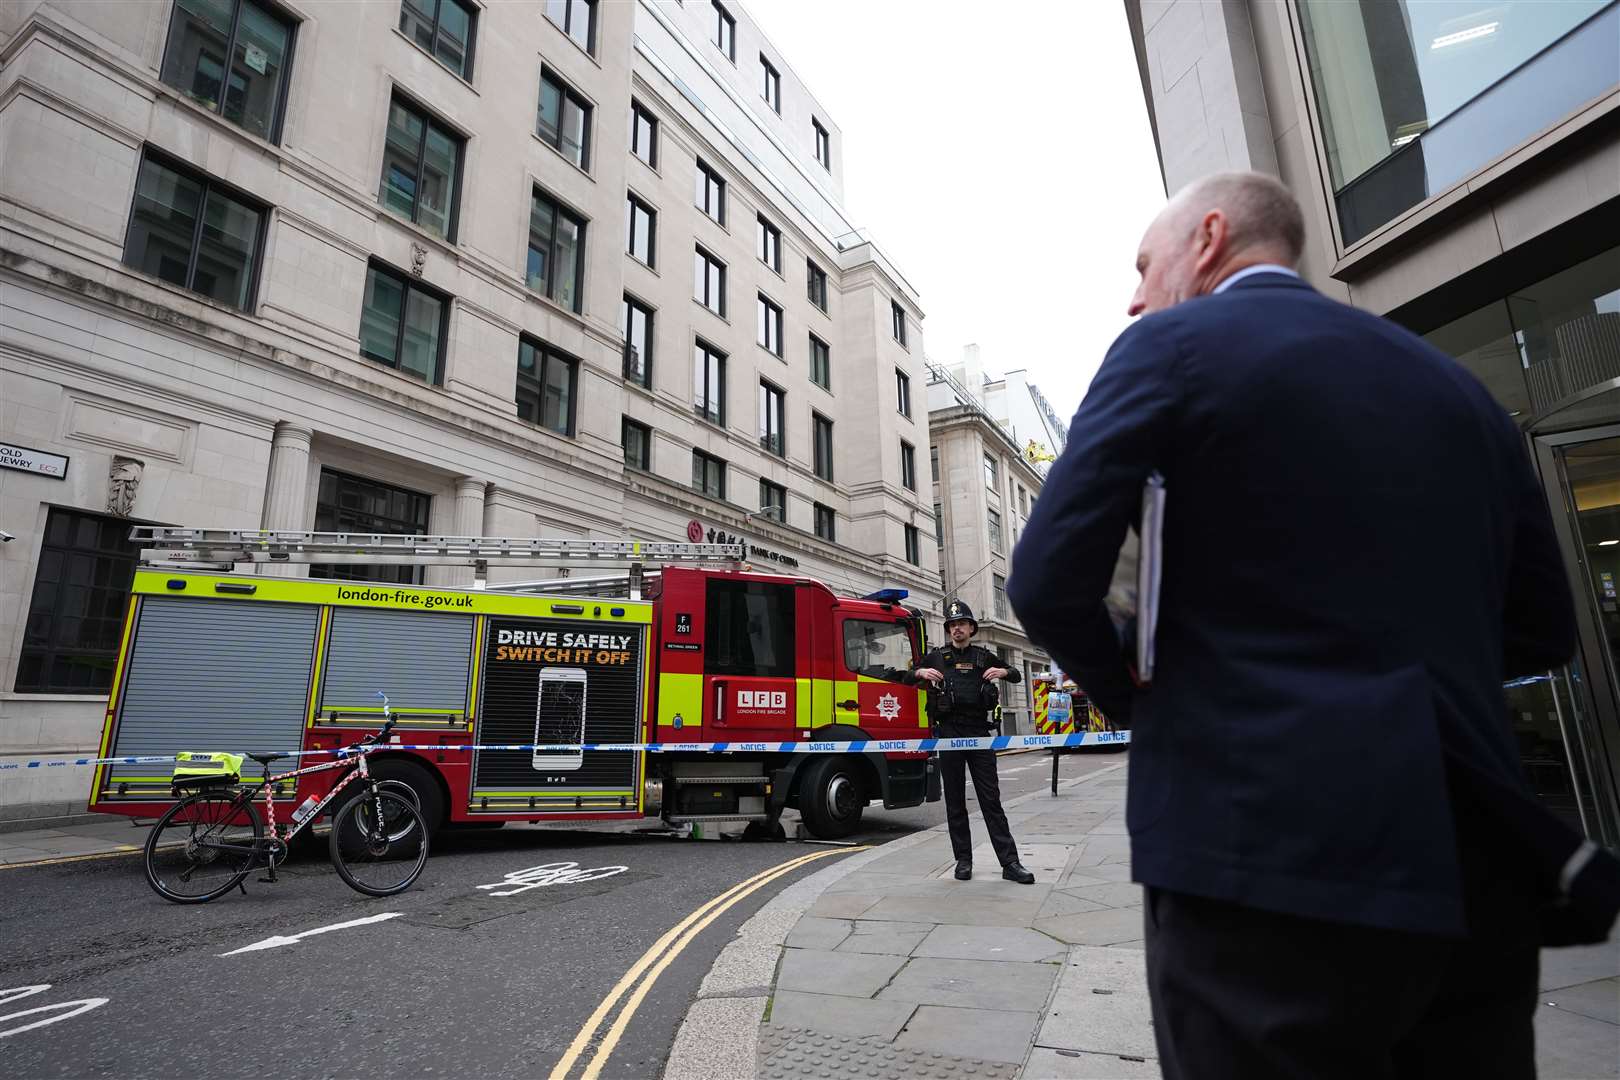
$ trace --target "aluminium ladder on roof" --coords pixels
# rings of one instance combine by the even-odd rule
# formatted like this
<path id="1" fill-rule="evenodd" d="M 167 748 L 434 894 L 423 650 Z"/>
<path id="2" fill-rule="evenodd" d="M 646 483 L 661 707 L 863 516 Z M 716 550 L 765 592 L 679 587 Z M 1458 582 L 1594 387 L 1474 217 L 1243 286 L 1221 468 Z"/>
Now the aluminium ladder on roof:
<path id="1" fill-rule="evenodd" d="M 516 566 L 575 560 L 628 565 L 632 597 L 639 597 L 644 563 L 725 563 L 736 570 L 745 556 L 744 544 L 579 540 L 271 530 L 243 530 L 150 526 L 136 526 L 131 529 L 130 541 L 146 546 L 140 560 L 149 565 L 198 568 L 231 567 L 238 564 L 292 564 L 296 563 L 472 566 L 481 583 L 489 566 Z"/>

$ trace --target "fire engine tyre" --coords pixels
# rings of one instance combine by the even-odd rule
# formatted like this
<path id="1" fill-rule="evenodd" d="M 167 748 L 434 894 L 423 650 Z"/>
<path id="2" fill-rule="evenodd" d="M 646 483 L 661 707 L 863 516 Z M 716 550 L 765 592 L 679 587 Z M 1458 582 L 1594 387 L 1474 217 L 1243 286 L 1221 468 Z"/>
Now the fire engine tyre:
<path id="1" fill-rule="evenodd" d="M 353 889 L 372 896 L 389 896 L 408 889 L 422 873 L 429 851 L 429 833 L 422 815 L 411 801 L 391 790 L 361 790 L 338 811 L 329 839 L 331 860 L 340 877 Z"/>
<path id="2" fill-rule="evenodd" d="M 837 839 L 850 835 L 858 828 L 867 799 L 855 760 L 848 756 L 833 756 L 816 760 L 807 767 L 800 783 L 799 806 L 805 826 L 817 839 Z"/>
<path id="3" fill-rule="evenodd" d="M 431 832 L 437 833 L 445 825 L 445 800 L 437 782 L 427 769 L 410 761 L 397 758 L 386 758 L 368 763 L 370 775 L 387 786 L 397 783 L 410 789 L 423 819 Z"/>
<path id="4" fill-rule="evenodd" d="M 253 867 L 255 852 L 263 838 L 263 825 L 251 803 L 237 810 L 233 796 L 223 793 L 203 793 L 178 801 L 162 816 L 147 837 L 143 859 L 145 875 L 150 886 L 164 899 L 181 904 L 198 904 L 213 900 L 239 885 Z"/>

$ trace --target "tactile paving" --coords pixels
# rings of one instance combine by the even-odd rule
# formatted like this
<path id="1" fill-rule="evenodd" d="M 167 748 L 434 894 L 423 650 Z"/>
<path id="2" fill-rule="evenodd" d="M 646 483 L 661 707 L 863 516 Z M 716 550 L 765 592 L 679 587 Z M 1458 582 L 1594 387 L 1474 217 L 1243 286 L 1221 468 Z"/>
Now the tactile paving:
<path id="1" fill-rule="evenodd" d="M 1016 1064 L 992 1062 L 894 1046 L 879 1037 L 852 1038 L 806 1030 L 776 1027 L 766 1024 L 760 1029 L 758 1080 L 930 1080 L 951 1080 L 958 1077 L 973 1077 L 988 1080 L 1012 1080 L 1019 1068 Z"/>

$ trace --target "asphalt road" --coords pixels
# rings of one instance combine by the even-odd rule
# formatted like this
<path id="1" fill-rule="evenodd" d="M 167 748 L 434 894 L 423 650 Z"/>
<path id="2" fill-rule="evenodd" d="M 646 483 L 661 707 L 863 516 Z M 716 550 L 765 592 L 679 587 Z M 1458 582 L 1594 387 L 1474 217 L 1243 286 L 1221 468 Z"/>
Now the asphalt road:
<path id="1" fill-rule="evenodd" d="M 842 850 L 814 844 L 683 840 L 626 833 L 508 826 L 505 830 L 451 834 L 438 843 L 417 885 L 395 898 L 368 898 L 345 887 L 325 859 L 294 859 L 275 886 L 248 878 L 246 889 L 204 906 L 179 907 L 161 900 L 145 884 L 137 855 L 0 870 L 0 1072 L 9 1077 L 227 1077 L 256 1075 L 536 1077 L 549 1075 L 603 999 L 666 933 L 740 882 L 809 854 L 825 856 L 766 881 L 717 913 L 662 970 L 642 962 L 640 978 L 603 1018 L 567 1075 L 581 1076 L 615 1021 L 623 1036 L 600 1063 L 602 1077 L 658 1077 L 686 1008 L 714 957 L 749 916 L 787 884 L 843 858 Z M 897 811 L 869 807 L 861 843 L 881 843 L 943 821 L 943 803 Z M 624 869 L 593 881 L 558 881 L 519 891 L 506 875 L 558 861 Z M 1004 799 L 1038 789 L 1050 782 L 1050 757 L 1034 752 L 1002 759 Z M 223 955 L 261 941 L 376 918 L 271 948 Z M 1062 773 L 1070 778 L 1119 758 L 1067 756 Z M 633 1013 L 623 1013 L 630 996 L 656 974 Z"/>

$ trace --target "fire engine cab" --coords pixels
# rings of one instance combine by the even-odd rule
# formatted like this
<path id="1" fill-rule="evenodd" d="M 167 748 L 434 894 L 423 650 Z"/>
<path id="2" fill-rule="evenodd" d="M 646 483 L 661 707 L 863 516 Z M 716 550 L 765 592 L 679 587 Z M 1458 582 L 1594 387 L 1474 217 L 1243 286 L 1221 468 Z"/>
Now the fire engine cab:
<path id="1" fill-rule="evenodd" d="M 165 755 L 184 750 L 310 751 L 343 747 L 380 724 L 379 690 L 389 696 L 398 748 L 377 753 L 370 771 L 411 785 L 430 821 L 445 824 L 619 819 L 657 815 L 669 823 L 742 822 L 769 835 L 784 807 L 796 808 L 812 835 L 831 839 L 854 831 L 868 802 L 904 808 L 940 797 L 933 759 L 924 753 L 838 752 L 840 742 L 927 736 L 924 694 L 907 680 L 924 648 L 922 621 L 898 589 L 850 599 L 809 578 L 752 572 L 743 567 L 744 545 L 369 535 L 138 527 L 131 538 L 144 545 L 104 725 L 102 757 Z M 119 763 L 95 769 L 90 809 L 142 817 L 159 815 L 170 799 L 170 767 Z M 450 588 L 234 571 L 297 563 L 471 566 L 476 587 Z M 567 561 L 628 566 L 628 575 L 483 587 L 487 567 Z M 558 744 L 776 743 L 754 752 L 658 752 L 544 748 Z M 334 774 L 327 771 L 275 792 L 290 805 L 324 792 Z M 829 744 L 816 753 L 781 752 L 781 742 Z"/>

